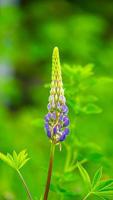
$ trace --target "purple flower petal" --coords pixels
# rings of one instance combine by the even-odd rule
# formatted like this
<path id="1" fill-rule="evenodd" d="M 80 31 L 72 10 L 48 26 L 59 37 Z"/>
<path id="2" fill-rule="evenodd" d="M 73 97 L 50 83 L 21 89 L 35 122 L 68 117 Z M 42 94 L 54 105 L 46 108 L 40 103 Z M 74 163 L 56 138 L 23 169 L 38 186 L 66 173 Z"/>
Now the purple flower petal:
<path id="1" fill-rule="evenodd" d="M 51 137 L 51 131 L 49 130 L 47 130 L 47 135 L 50 139 Z"/>
<path id="2" fill-rule="evenodd" d="M 63 122 L 63 126 L 68 126 L 69 124 L 69 120 L 67 116 L 66 115 L 63 119 L 64 123 Z"/>
<path id="3" fill-rule="evenodd" d="M 63 133 L 60 137 L 59 141 L 64 141 L 66 137 L 65 133 L 64 135 Z"/>
<path id="4" fill-rule="evenodd" d="M 63 119 L 63 114 L 61 114 L 59 118 L 60 121 L 64 120 Z"/>
<path id="5" fill-rule="evenodd" d="M 49 120 L 48 116 L 46 114 L 45 119 L 45 121 L 48 122 Z"/>
<path id="6" fill-rule="evenodd" d="M 45 117 L 45 121 L 48 122 L 49 121 L 51 117 L 51 113 L 48 113 Z"/>
<path id="7" fill-rule="evenodd" d="M 67 113 L 68 111 L 68 107 L 65 105 L 63 105 L 62 108 L 63 113 Z"/>
<path id="8" fill-rule="evenodd" d="M 51 113 L 49 113 L 47 114 L 49 118 L 51 117 Z"/>
<path id="9" fill-rule="evenodd" d="M 49 128 L 49 124 L 47 123 L 45 123 L 45 129 L 48 130 Z"/>
<path id="10" fill-rule="evenodd" d="M 51 104 L 50 103 L 47 105 L 47 109 L 50 110 L 51 108 Z"/>
<path id="11" fill-rule="evenodd" d="M 57 132 L 57 127 L 56 125 L 53 129 L 53 133 L 56 134 Z"/>
<path id="12" fill-rule="evenodd" d="M 54 111 L 51 116 L 55 121 L 56 119 L 56 113 Z"/>
<path id="13" fill-rule="evenodd" d="M 69 129 L 67 128 L 65 128 L 63 132 L 63 134 L 68 135 L 69 133 Z"/>
<path id="14" fill-rule="evenodd" d="M 57 109 L 59 109 L 60 111 L 61 107 L 61 106 L 59 102 L 57 104 Z"/>

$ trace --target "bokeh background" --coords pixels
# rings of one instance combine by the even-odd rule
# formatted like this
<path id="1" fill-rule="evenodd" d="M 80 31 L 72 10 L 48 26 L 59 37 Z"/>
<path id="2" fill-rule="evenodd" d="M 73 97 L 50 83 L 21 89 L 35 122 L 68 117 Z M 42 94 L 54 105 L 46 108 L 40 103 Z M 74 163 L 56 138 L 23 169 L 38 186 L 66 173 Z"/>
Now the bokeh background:
<path id="1" fill-rule="evenodd" d="M 49 91 L 48 83 L 51 81 L 51 58 L 53 47 L 58 46 L 60 50 L 60 54 L 64 79 L 65 93 L 67 97 L 67 101 L 70 111 L 70 118 L 73 132 L 72 130 L 70 134 L 74 141 L 73 151 L 78 153 L 77 161 L 82 158 L 88 160 L 85 166 L 92 177 L 96 169 L 102 165 L 104 169 L 105 177 L 113 177 L 113 85 L 113 1 L 97 0 L 87 0 L 83 1 L 77 0 L 50 0 L 36 0 L 0 0 L 0 151 L 11 153 L 14 149 L 18 152 L 23 149 L 27 149 L 30 159 L 29 163 L 21 170 L 25 178 L 35 199 L 39 199 L 44 190 L 45 182 L 47 174 L 47 169 L 49 157 L 50 143 L 44 131 L 43 124 L 43 120 L 44 116 L 47 112 L 47 106 Z M 69 72 L 67 77 L 65 76 L 67 67 L 63 65 L 67 63 L 70 67 L 74 65 L 74 69 L 79 65 L 85 66 L 89 63 L 94 64 L 93 72 L 95 73 L 96 83 L 94 87 L 88 91 L 95 94 L 98 99 L 98 106 L 101 108 L 94 111 L 79 112 L 76 93 L 72 96 L 68 91 L 76 92 L 76 84 L 71 86 L 71 80 L 72 74 Z M 27 199 L 21 183 L 13 170 L 0 161 L 0 200 L 22 200 Z M 57 147 L 56 152 L 54 166 L 54 172 L 58 172 L 62 174 L 65 163 L 66 155 L 66 150 L 64 146 L 61 153 Z M 79 178 L 75 176 L 75 182 L 68 187 L 66 183 L 62 183 L 62 187 L 67 187 L 69 191 L 79 191 Z M 51 191 L 49 199 L 62 199 L 63 190 L 59 190 L 56 195 L 55 191 Z M 76 199 L 68 195 L 64 199 Z M 71 140 L 67 137 L 67 144 Z M 88 96 L 84 93 L 84 99 Z M 74 76 L 73 81 L 77 78 Z M 80 200 L 80 197 L 75 197 Z"/>

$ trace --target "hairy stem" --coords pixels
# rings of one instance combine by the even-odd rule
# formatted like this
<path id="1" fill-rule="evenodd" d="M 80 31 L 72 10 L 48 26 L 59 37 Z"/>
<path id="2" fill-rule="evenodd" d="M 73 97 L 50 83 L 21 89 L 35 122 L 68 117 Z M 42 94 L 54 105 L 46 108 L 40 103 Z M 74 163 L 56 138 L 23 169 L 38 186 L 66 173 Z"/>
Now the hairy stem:
<path id="1" fill-rule="evenodd" d="M 18 169 L 17 171 L 18 175 L 22 182 L 28 196 L 28 198 L 29 200 L 33 200 L 33 199 L 27 185 L 20 171 Z"/>
<path id="2" fill-rule="evenodd" d="M 48 198 L 49 191 L 51 179 L 53 165 L 54 153 L 55 149 L 55 145 L 53 142 L 51 145 L 50 158 L 49 166 L 48 171 L 47 182 L 46 183 L 44 195 L 44 199 L 42 200 L 47 200 Z"/>

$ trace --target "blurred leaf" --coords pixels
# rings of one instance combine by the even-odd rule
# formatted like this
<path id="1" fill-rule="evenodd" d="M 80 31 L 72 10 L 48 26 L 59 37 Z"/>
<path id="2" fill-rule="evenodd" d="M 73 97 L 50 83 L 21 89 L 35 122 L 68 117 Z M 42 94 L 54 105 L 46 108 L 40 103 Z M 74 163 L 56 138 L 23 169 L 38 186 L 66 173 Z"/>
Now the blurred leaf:
<path id="1" fill-rule="evenodd" d="M 92 188 L 94 189 L 96 187 L 100 180 L 102 176 L 102 168 L 101 168 L 97 170 L 94 176 L 92 183 Z"/>
<path id="2" fill-rule="evenodd" d="M 86 66 L 82 68 L 82 76 L 85 78 L 87 78 L 93 75 L 94 74 L 93 70 L 94 66 L 93 64 L 87 64 Z"/>
<path id="3" fill-rule="evenodd" d="M 96 162 L 100 162 L 103 158 L 104 157 L 105 157 L 102 151 L 98 145 L 94 143 L 90 143 L 84 144 L 82 143 L 77 147 L 79 151 L 78 152 L 78 160 L 81 160 L 85 158 L 90 161 Z"/>
<path id="4" fill-rule="evenodd" d="M 76 175 L 72 173 L 74 172 L 66 172 L 68 173 L 64 173 L 62 177 L 61 177 L 63 182 L 72 182 L 76 181 Z M 61 176 L 61 175 L 60 174 L 60 176 Z"/>
<path id="5" fill-rule="evenodd" d="M 83 166 L 78 162 L 77 165 L 81 175 L 84 181 L 88 186 L 89 189 L 91 186 L 91 181 L 89 175 Z"/>
<path id="6" fill-rule="evenodd" d="M 88 104 L 82 108 L 82 111 L 87 114 L 98 114 L 102 112 L 102 109 L 96 105 L 91 103 Z"/>
<path id="7" fill-rule="evenodd" d="M 79 193 L 71 191 L 69 191 L 66 189 L 56 184 L 52 184 L 51 182 L 50 189 L 51 191 L 56 192 L 68 197 L 78 196 L 79 194 Z"/>
<path id="8" fill-rule="evenodd" d="M 106 83 L 113 83 L 113 78 L 107 77 L 98 77 L 97 81 L 101 83 L 101 84 Z"/>
<path id="9" fill-rule="evenodd" d="M 98 97 L 93 95 L 90 95 L 86 96 L 87 103 L 88 102 L 94 102 L 98 101 Z"/>
<path id="10" fill-rule="evenodd" d="M 13 155 L 12 155 L 8 153 L 6 154 L 8 155 L 4 155 L 4 154 L 0 152 L 0 159 L 4 161 L 6 163 L 11 167 L 15 169 L 15 170 L 19 170 L 21 168 L 26 164 L 29 159 L 27 156 L 29 155 L 26 153 L 26 150 L 21 151 L 18 155 L 15 151 L 13 151 Z"/>

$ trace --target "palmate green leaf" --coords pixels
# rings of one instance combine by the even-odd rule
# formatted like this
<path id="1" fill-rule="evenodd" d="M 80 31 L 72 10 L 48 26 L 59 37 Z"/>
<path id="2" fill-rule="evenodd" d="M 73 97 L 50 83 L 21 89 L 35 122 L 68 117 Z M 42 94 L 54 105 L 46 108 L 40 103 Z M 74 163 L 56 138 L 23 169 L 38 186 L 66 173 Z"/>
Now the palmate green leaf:
<path id="1" fill-rule="evenodd" d="M 105 190 L 108 189 L 113 185 L 113 179 L 109 179 L 111 180 L 101 181 L 97 186 L 96 188 L 95 186 L 95 191 L 101 191 L 99 192 L 103 191 L 107 191 Z"/>
<path id="2" fill-rule="evenodd" d="M 111 178 L 110 180 L 102 181 L 98 184 L 98 186 L 94 188 L 94 194 L 104 199 L 107 199 L 108 196 L 113 196 L 113 187 L 110 187 L 113 185 L 113 181 Z"/>
<path id="3" fill-rule="evenodd" d="M 77 165 L 79 170 L 84 182 L 85 182 L 90 190 L 91 187 L 91 181 L 89 175 L 83 166 L 78 162 Z"/>
<path id="4" fill-rule="evenodd" d="M 107 197 L 99 195 L 98 193 L 95 193 L 96 197 L 97 196 L 102 200 L 109 200 Z"/>
<path id="5" fill-rule="evenodd" d="M 102 168 L 99 168 L 96 172 L 93 179 L 92 184 L 92 189 L 94 189 L 98 184 L 99 183 L 102 176 Z"/>
<path id="6" fill-rule="evenodd" d="M 89 192 L 85 197 L 84 199 L 86 199 L 89 195 L 90 194 L 95 195 L 99 197 L 100 197 L 100 199 L 108 200 L 107 199 L 107 197 L 112 196 L 113 196 L 113 179 L 112 179 L 101 181 L 102 173 L 102 168 L 99 168 L 96 172 L 93 178 L 91 186 L 91 190 Z M 86 173 L 87 175 L 87 172 Z"/>
<path id="7" fill-rule="evenodd" d="M 99 191 L 102 192 L 104 191 L 105 193 L 107 191 L 108 192 L 113 191 L 113 187 L 109 187 L 105 188 Z"/>
<path id="8" fill-rule="evenodd" d="M 103 192 L 105 191 L 101 192 L 95 192 L 96 195 L 102 197 L 104 197 L 113 196 L 113 190 L 111 191 L 107 191 Z"/>
<path id="9" fill-rule="evenodd" d="M 21 151 L 18 155 L 16 152 L 17 151 L 13 151 L 12 155 L 8 153 L 7 154 L 7 155 L 4 154 L 0 152 L 0 159 L 6 163 L 11 167 L 15 169 L 16 170 L 18 170 L 24 166 L 28 160 L 29 160 L 28 155 L 26 151 L 27 150 L 25 150 Z"/>

